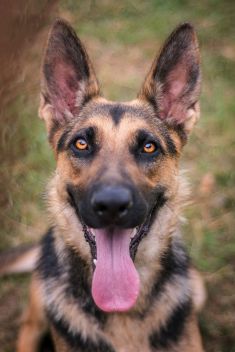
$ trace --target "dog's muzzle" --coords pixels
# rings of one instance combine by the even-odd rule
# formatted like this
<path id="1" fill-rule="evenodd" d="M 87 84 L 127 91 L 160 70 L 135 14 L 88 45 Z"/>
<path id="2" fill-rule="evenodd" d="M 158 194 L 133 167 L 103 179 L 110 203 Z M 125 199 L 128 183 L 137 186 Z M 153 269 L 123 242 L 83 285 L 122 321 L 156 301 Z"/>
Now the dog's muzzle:
<path id="1" fill-rule="evenodd" d="M 136 227 L 143 223 L 146 217 L 148 209 L 147 204 L 141 194 L 136 192 L 133 187 L 126 185 L 104 185 L 102 184 L 93 186 L 79 202 L 78 205 L 79 213 L 86 225 L 91 228 L 105 228 L 109 227 L 130 228 Z"/>
<path id="2" fill-rule="evenodd" d="M 84 196 L 78 194 L 76 189 L 68 187 L 68 193 L 70 197 L 70 203 L 74 208 L 82 224 L 85 237 L 90 246 L 91 250 L 94 273 L 93 272 L 92 291 L 93 298 L 98 307 L 103 310 L 108 312 L 119 311 L 127 311 L 133 307 L 138 297 L 139 291 L 139 275 L 135 267 L 134 262 L 135 255 L 139 244 L 143 238 L 148 232 L 155 214 L 156 205 L 148 209 L 147 203 L 141 195 L 132 188 L 124 185 L 98 185 L 87 191 Z"/>

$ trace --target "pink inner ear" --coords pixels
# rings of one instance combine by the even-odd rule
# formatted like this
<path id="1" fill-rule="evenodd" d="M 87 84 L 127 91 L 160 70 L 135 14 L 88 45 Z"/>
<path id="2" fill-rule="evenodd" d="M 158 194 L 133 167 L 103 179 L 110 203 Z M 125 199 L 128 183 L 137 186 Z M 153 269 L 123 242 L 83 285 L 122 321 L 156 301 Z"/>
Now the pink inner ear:
<path id="1" fill-rule="evenodd" d="M 72 67 L 64 63 L 56 62 L 54 68 L 54 73 L 53 84 L 55 85 L 54 89 L 56 93 L 53 98 L 53 103 L 58 113 L 61 114 L 68 109 L 72 114 L 74 109 L 76 101 L 76 93 L 78 89 L 78 83 L 75 76 L 75 73 Z"/>
<path id="2" fill-rule="evenodd" d="M 185 68 L 180 65 L 170 74 L 168 79 L 170 83 L 168 83 L 170 86 L 170 94 L 176 98 L 180 96 L 184 89 L 187 83 L 187 73 Z"/>
<path id="3" fill-rule="evenodd" d="M 160 114 L 160 118 L 165 119 L 171 117 L 173 117 L 176 122 L 180 123 L 184 121 L 186 112 L 183 102 L 182 103 L 181 98 L 187 86 L 188 68 L 186 64 L 183 59 L 183 62 L 181 62 L 171 71 L 166 79 L 166 82 L 163 87 L 162 100 L 162 108 Z"/>

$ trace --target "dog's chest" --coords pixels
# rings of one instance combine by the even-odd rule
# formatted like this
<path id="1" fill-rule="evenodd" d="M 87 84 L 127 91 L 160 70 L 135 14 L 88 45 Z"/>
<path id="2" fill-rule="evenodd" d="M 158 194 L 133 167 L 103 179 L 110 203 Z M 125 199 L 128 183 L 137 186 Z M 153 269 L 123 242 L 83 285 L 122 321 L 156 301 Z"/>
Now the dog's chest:
<path id="1" fill-rule="evenodd" d="M 104 327 L 96 329 L 86 321 L 86 331 L 83 331 L 83 337 L 78 331 L 71 334 L 70 330 L 64 331 L 58 326 L 51 325 L 51 326 L 56 347 L 59 352 L 81 352 L 79 351 L 88 352 L 134 352 L 138 351 L 151 352 L 154 350 L 150 347 L 149 338 L 149 333 L 147 327 L 147 325 L 140 320 L 118 315 L 114 315 L 107 320 Z"/>
<path id="2" fill-rule="evenodd" d="M 104 333 L 107 339 L 112 345 L 116 351 L 121 352 L 132 352 L 141 351 L 150 352 L 151 350 L 149 344 L 149 334 L 147 324 L 146 324 L 138 318 L 122 316 L 120 315 L 115 315 L 110 317 L 104 330 Z"/>
<path id="3" fill-rule="evenodd" d="M 96 307 L 92 298 L 87 265 L 79 256 L 70 249 L 64 248 L 63 252 L 58 253 L 58 245 L 51 234 L 42 246 L 42 256 L 38 266 L 38 278 L 40 277 L 40 285 L 45 309 L 58 341 L 64 341 L 66 348 L 61 350 L 60 342 L 57 351 L 109 352 L 160 351 L 162 347 L 167 347 L 179 339 L 183 332 L 185 323 L 189 315 L 191 307 L 190 302 L 190 288 L 187 275 L 188 265 L 187 257 L 179 244 L 169 249 L 169 254 L 165 256 L 162 265 L 162 274 L 156 277 L 156 283 L 153 279 L 151 290 L 145 294 L 138 309 L 132 312 L 107 314 Z"/>

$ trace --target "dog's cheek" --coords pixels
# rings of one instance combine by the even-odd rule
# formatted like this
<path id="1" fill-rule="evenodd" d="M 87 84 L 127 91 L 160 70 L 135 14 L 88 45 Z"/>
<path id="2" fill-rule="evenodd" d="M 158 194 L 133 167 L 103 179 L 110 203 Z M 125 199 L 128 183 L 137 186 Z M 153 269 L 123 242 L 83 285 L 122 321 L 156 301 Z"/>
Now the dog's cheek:
<path id="1" fill-rule="evenodd" d="M 146 172 L 145 183 L 143 187 L 143 193 L 150 207 L 151 208 L 159 202 L 159 206 L 164 205 L 166 201 L 173 198 L 177 192 L 178 186 L 178 170 L 177 166 L 178 162 L 175 158 L 170 158 L 166 157 L 168 158 L 163 159 L 153 167 Z"/>
<path id="2" fill-rule="evenodd" d="M 48 185 L 48 199 L 49 197 L 48 207 L 49 213 L 54 224 L 55 223 L 57 228 L 59 232 L 64 238 L 65 242 L 73 246 L 80 255 L 87 263 L 91 263 L 92 259 L 89 246 L 84 237 L 83 227 L 81 223 L 75 206 L 72 204 L 70 196 L 68 192 L 68 185 L 57 171 L 54 176 Z"/>
<path id="3" fill-rule="evenodd" d="M 64 152 L 59 153 L 57 159 L 57 167 L 56 169 L 59 174 L 61 178 L 64 182 L 69 182 L 69 181 L 74 184 L 78 184 L 81 175 L 81 171 L 78 161 L 74 166 L 74 163 L 71 157 L 67 151 L 62 151 Z"/>

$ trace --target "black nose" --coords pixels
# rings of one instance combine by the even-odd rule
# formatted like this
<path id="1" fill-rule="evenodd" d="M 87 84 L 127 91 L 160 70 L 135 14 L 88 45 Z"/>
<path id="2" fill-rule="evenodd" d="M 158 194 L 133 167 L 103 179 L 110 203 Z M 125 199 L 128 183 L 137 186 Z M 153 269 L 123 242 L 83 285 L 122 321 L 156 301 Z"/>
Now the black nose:
<path id="1" fill-rule="evenodd" d="M 97 190 L 93 194 L 91 198 L 91 205 L 94 211 L 99 218 L 107 223 L 113 223 L 126 217 L 133 205 L 133 200 L 131 191 L 127 188 L 122 186 L 106 186 L 102 188 Z"/>

